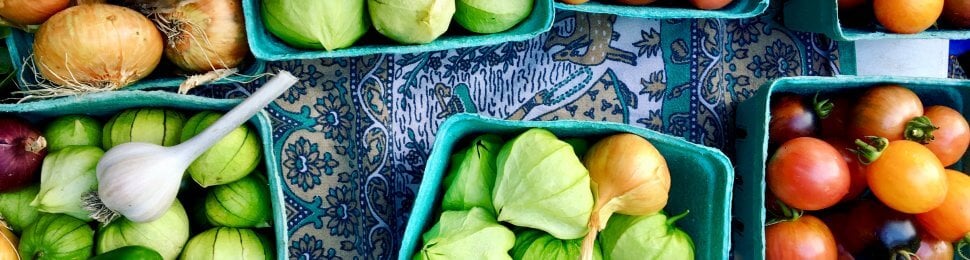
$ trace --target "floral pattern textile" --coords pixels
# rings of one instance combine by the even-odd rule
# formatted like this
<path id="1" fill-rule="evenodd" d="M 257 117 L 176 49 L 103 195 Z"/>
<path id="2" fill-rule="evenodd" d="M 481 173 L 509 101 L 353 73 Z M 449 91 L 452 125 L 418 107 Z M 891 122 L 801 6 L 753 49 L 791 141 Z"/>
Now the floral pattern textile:
<path id="1" fill-rule="evenodd" d="M 651 20 L 560 11 L 551 31 L 533 40 L 489 46 L 425 53 L 279 62 L 270 64 L 270 70 L 288 70 L 303 80 L 273 103 L 269 109 L 274 125 L 275 150 L 282 166 L 290 259 L 393 259 L 396 255 L 438 126 L 450 115 L 468 111 L 500 118 L 520 120 L 546 120 L 569 119 L 614 121 L 652 129 L 732 152 L 735 105 L 751 96 L 760 85 L 779 77 L 803 75 L 831 75 L 839 73 L 837 44 L 816 34 L 793 32 L 781 26 L 774 6 L 766 15 L 750 19 Z M 199 94 L 222 97 L 245 97 L 256 84 L 229 86 L 199 90 Z"/>

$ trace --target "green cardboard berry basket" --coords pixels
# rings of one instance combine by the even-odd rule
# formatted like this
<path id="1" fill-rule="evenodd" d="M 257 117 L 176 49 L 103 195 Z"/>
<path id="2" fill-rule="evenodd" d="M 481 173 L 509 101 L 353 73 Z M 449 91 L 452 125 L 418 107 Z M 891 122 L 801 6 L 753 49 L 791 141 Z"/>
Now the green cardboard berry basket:
<path id="1" fill-rule="evenodd" d="M 765 168 L 768 158 L 768 128 L 771 97 L 778 93 L 791 93 L 807 96 L 852 90 L 887 84 L 901 85 L 914 91 L 920 98 L 925 106 L 946 105 L 966 115 L 970 112 L 963 106 L 970 98 L 970 82 L 950 79 L 873 76 L 839 76 L 837 77 L 803 77 L 785 78 L 773 81 L 760 88 L 755 95 L 740 104 L 737 113 L 737 124 L 738 130 L 736 148 L 738 159 L 736 163 L 737 175 L 734 190 L 735 195 L 732 213 L 735 218 L 732 237 L 734 248 L 734 255 L 740 259 L 764 259 L 765 242 L 764 227 L 767 215 L 764 206 L 766 187 L 765 178 Z"/>
<path id="2" fill-rule="evenodd" d="M 181 95 L 160 91 L 114 91 L 19 104 L 0 104 L 0 114 L 11 114 L 24 118 L 33 123 L 38 127 L 43 127 L 43 123 L 60 116 L 82 114 L 102 119 L 102 123 L 109 117 L 126 109 L 152 107 L 173 109 L 185 112 L 187 116 L 191 116 L 193 112 L 208 111 L 206 110 L 225 112 L 239 104 L 242 100 L 232 99 L 215 99 L 186 95 Z M 271 120 L 264 110 L 249 120 L 250 127 L 257 131 L 262 142 L 262 150 L 266 176 L 268 180 L 272 206 L 272 230 L 275 238 L 271 239 L 275 244 L 277 259 L 285 259 L 289 257 L 287 243 L 288 239 L 281 180 L 280 165 L 272 146 L 273 141 Z"/>
<path id="3" fill-rule="evenodd" d="M 27 86 L 34 85 L 42 79 L 42 76 L 33 74 L 29 66 L 33 66 L 33 50 L 34 34 L 14 29 L 6 40 L 8 50 L 13 66 L 16 70 L 19 86 L 21 90 L 28 90 Z M 154 72 L 147 77 L 123 89 L 130 90 L 157 89 L 176 89 L 188 78 L 185 76 L 175 76 L 169 72 L 178 69 L 169 63 L 170 67 L 166 67 L 167 62 L 163 54 L 161 65 L 156 68 Z M 250 82 L 265 72 L 266 66 L 265 62 L 249 56 L 243 63 L 239 69 L 239 75 L 233 75 L 209 84 L 226 84 L 236 82 Z"/>
<path id="4" fill-rule="evenodd" d="M 768 7 L 770 0 L 733 0 L 730 4 L 723 8 L 716 10 L 702 10 L 691 7 L 687 1 L 677 1 L 680 5 L 671 7 L 650 5 L 642 6 L 631 6 L 608 4 L 597 2 L 602 0 L 594 0 L 577 6 L 556 1 L 555 8 L 563 10 L 567 10 L 590 13 L 596 13 L 611 14 L 628 17 L 642 18 L 661 19 L 694 18 L 713 18 L 732 19 L 749 18 L 762 14 Z"/>
<path id="5" fill-rule="evenodd" d="M 665 210 L 674 215 L 689 209 L 688 217 L 676 223 L 692 237 L 697 259 L 727 259 L 730 245 L 729 233 L 731 189 L 734 178 L 734 171 L 727 157 L 718 150 L 691 143 L 683 139 L 624 124 L 592 121 L 508 121 L 471 114 L 458 114 L 447 119 L 440 127 L 426 167 L 421 185 L 404 234 L 403 244 L 399 252 L 399 259 L 410 259 L 422 246 L 421 235 L 437 221 L 439 204 L 444 191 L 441 187 L 449 165 L 449 158 L 461 140 L 473 138 L 479 134 L 490 133 L 503 135 L 507 140 L 529 128 L 541 128 L 549 130 L 561 138 L 578 137 L 598 138 L 617 133 L 632 133 L 646 138 L 664 155 L 671 172 L 671 195 Z"/>
<path id="6" fill-rule="evenodd" d="M 898 34 L 880 30 L 844 27 L 839 18 L 837 0 L 788 0 L 784 6 L 783 14 L 785 26 L 794 30 L 818 33 L 822 33 L 834 40 L 841 41 L 871 40 L 880 39 L 970 39 L 970 31 L 964 30 L 940 29 L 930 29 L 921 33 L 913 34 Z"/>
<path id="7" fill-rule="evenodd" d="M 529 40 L 551 29 L 555 13 L 552 4 L 552 0 L 536 0 L 533 10 L 528 18 L 509 30 L 493 34 L 476 34 L 464 31 L 460 26 L 453 22 L 450 26 L 448 32 L 441 37 L 431 43 L 418 45 L 403 45 L 391 42 L 378 34 L 372 27 L 367 34 L 351 47 L 332 51 L 295 48 L 287 44 L 268 31 L 263 23 L 260 0 L 243 0 L 243 7 L 245 18 L 247 34 L 252 51 L 257 58 L 271 61 L 347 57 L 362 56 L 376 54 L 401 54 L 437 51 Z"/>

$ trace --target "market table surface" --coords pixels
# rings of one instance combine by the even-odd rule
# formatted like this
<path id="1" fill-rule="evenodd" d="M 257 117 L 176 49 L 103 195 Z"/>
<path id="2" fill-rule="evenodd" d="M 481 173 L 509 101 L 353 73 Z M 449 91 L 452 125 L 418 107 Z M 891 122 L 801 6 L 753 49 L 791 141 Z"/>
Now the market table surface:
<path id="1" fill-rule="evenodd" d="M 733 158 L 734 112 L 737 104 L 753 94 L 764 82 L 781 77 L 804 75 L 840 75 L 837 43 L 819 35 L 790 31 L 782 26 L 777 4 L 762 16 L 750 19 L 650 20 L 559 11 L 552 31 L 530 41 L 409 55 L 379 55 L 351 58 L 270 62 L 269 71 L 289 70 L 303 80 L 270 106 L 277 156 L 281 160 L 291 259 L 395 259 L 437 127 L 450 115 L 467 111 L 500 118 L 527 120 L 577 119 L 615 121 L 656 130 L 724 150 Z M 257 83 L 201 88 L 195 94 L 218 97 L 245 97 Z M 960 66 L 950 66 L 950 77 L 964 77 Z"/>

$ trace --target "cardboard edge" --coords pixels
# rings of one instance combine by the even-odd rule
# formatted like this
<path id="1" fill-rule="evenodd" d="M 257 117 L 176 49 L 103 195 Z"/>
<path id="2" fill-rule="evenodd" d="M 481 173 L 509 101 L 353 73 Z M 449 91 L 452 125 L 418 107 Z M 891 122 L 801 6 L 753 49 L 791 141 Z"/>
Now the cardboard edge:
<path id="1" fill-rule="evenodd" d="M 720 9 L 716 10 L 708 10 L 665 7 L 643 6 L 626 6 L 590 7 L 582 4 L 578 5 L 567 4 L 556 1 L 554 5 L 556 9 L 579 12 L 601 14 L 609 14 L 634 18 L 661 19 L 699 19 L 708 18 L 731 19 L 740 19 L 751 18 L 762 14 L 766 11 L 770 4 L 770 0 L 734 0 L 737 1 L 758 1 L 754 8 L 736 13 Z M 669 14 L 668 10 L 684 10 L 695 15 L 689 15 Z"/>

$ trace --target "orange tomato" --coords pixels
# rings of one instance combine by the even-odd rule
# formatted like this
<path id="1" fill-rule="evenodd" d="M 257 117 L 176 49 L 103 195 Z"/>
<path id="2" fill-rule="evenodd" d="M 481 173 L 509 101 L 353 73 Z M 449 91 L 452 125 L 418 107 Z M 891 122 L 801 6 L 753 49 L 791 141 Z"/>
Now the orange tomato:
<path id="1" fill-rule="evenodd" d="M 654 2 L 657 0 L 617 0 L 619 3 L 627 5 L 646 5 Z"/>
<path id="2" fill-rule="evenodd" d="M 588 0 L 562 0 L 562 2 L 569 4 L 578 5 L 578 4 L 582 4 L 588 2 Z"/>
<path id="3" fill-rule="evenodd" d="M 732 0 L 690 0 L 691 4 L 695 6 L 695 7 L 699 9 L 710 10 L 720 9 L 726 6 L 732 2 Z"/>
<path id="4" fill-rule="evenodd" d="M 932 26 L 942 14 L 944 4 L 944 0 L 873 0 L 873 7 L 877 21 L 891 32 L 905 34 L 914 34 L 924 31 Z"/>
<path id="5" fill-rule="evenodd" d="M 951 242 L 955 242 L 961 239 L 970 232 L 970 177 L 960 172 L 952 170 L 946 170 L 946 175 L 948 183 L 946 198 L 940 206 L 928 212 L 916 215 L 916 218 L 923 228 L 934 236 L 945 241 Z"/>
<path id="6" fill-rule="evenodd" d="M 924 213 L 937 207 L 943 203 L 947 193 L 947 178 L 943 166 L 933 153 L 927 148 L 916 142 L 906 140 L 890 141 L 888 146 L 876 160 L 866 167 L 866 172 L 869 188 L 878 199 L 891 208 L 904 213 L 913 214 Z"/>
<path id="7" fill-rule="evenodd" d="M 925 109 L 924 114 L 938 129 L 932 132 L 934 140 L 924 146 L 928 148 L 935 154 L 944 166 L 949 166 L 955 163 L 961 159 L 970 144 L 970 126 L 967 121 L 960 112 L 945 106 L 933 106 Z"/>

